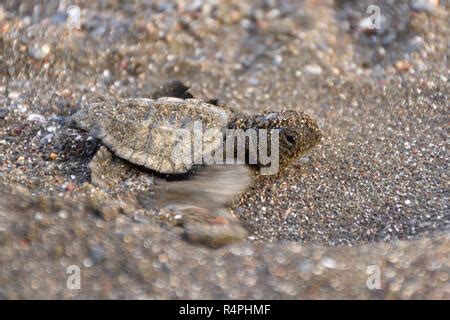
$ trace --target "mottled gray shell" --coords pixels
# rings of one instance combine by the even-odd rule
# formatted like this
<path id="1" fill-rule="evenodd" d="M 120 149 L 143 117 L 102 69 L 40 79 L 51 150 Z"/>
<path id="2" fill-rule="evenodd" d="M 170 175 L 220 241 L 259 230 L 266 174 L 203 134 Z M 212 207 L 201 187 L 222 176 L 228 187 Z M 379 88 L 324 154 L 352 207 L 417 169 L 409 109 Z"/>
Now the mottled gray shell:
<path id="1" fill-rule="evenodd" d="M 194 165 L 192 161 L 184 161 L 174 158 L 174 153 L 188 143 L 193 143 L 193 134 L 194 122 L 202 123 L 203 131 L 208 128 L 222 129 L 227 127 L 230 114 L 229 111 L 217 106 L 195 99 L 161 98 L 156 100 L 140 98 L 121 99 L 90 104 L 85 106 L 74 114 L 73 118 L 80 128 L 89 131 L 91 135 L 99 139 L 117 156 L 130 162 L 161 173 L 174 174 L 180 174 L 188 172 Z M 216 139 L 211 140 L 203 140 L 203 150 L 210 152 L 222 146 L 222 142 Z M 190 141 L 180 135 L 180 129 L 188 130 L 191 137 Z"/>

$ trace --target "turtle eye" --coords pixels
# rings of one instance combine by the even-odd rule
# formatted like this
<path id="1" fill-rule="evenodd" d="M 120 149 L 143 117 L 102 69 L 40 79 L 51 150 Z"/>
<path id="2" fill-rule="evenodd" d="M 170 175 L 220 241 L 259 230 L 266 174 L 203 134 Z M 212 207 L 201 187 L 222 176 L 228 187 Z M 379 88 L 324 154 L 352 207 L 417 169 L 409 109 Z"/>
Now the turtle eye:
<path id="1" fill-rule="evenodd" d="M 282 134 L 283 139 L 290 148 L 296 144 L 296 132 L 292 130 L 288 129 L 281 129 L 280 132 L 281 136 Z"/>
<path id="2" fill-rule="evenodd" d="M 290 135 L 288 135 L 287 134 L 286 139 L 289 144 L 294 144 L 295 142 L 295 137 Z"/>

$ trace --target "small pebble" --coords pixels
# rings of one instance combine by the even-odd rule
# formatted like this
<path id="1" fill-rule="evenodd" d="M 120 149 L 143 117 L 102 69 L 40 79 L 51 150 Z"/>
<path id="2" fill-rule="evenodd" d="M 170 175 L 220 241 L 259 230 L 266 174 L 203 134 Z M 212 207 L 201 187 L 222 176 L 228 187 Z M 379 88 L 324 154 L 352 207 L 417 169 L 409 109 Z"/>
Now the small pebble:
<path id="1" fill-rule="evenodd" d="M 411 4 L 412 8 L 418 11 L 432 12 L 436 9 L 439 4 L 439 0 L 413 0 Z"/>
<path id="2" fill-rule="evenodd" d="M 46 44 L 42 45 L 36 45 L 30 46 L 28 52 L 31 58 L 38 60 L 41 60 L 45 58 L 50 52 L 50 46 Z"/>
<path id="3" fill-rule="evenodd" d="M 92 267 L 94 263 L 93 263 L 92 259 L 88 258 L 87 258 L 83 260 L 83 266 L 87 268 L 88 268 Z"/>
<path id="4" fill-rule="evenodd" d="M 102 246 L 97 245 L 93 245 L 95 246 L 90 247 L 90 258 L 93 263 L 94 264 L 102 261 L 105 257 L 105 252 Z"/>
<path id="5" fill-rule="evenodd" d="M 309 65 L 305 66 L 304 71 L 309 74 L 314 75 L 321 75 L 323 72 L 323 70 L 319 65 L 315 64 L 313 65 Z"/>
<path id="6" fill-rule="evenodd" d="M 174 217 L 175 220 L 179 220 L 182 219 L 182 215 L 180 214 L 176 214 Z"/>
<path id="7" fill-rule="evenodd" d="M 68 192 L 72 192 L 75 188 L 75 184 L 70 182 L 68 183 L 67 183 L 65 188 Z"/>
<path id="8" fill-rule="evenodd" d="M 20 92 L 15 91 L 11 91 L 10 93 L 9 91 L 8 98 L 9 98 L 13 100 L 17 100 L 20 96 Z"/>
<path id="9" fill-rule="evenodd" d="M 419 36 L 414 36 L 408 43 L 406 49 L 407 52 L 413 52 L 419 50 L 423 46 L 424 42 L 423 38 Z"/>
<path id="10" fill-rule="evenodd" d="M 397 71 L 401 72 L 405 72 L 407 71 L 411 68 L 411 64 L 407 61 L 403 61 L 398 61 L 395 63 L 395 67 Z"/>
<path id="11" fill-rule="evenodd" d="M 34 114 L 30 114 L 27 118 L 27 121 L 39 123 L 41 124 L 45 124 L 47 121 L 45 117 L 39 114 L 32 113 Z"/>
<path id="12" fill-rule="evenodd" d="M 66 219 L 68 216 L 68 215 L 67 211 L 63 210 L 62 210 L 58 212 L 58 217 L 62 219 Z"/>
<path id="13" fill-rule="evenodd" d="M 249 83 L 253 86 L 256 86 L 260 84 L 260 82 L 258 78 L 254 77 L 253 77 L 249 79 Z"/>
<path id="14" fill-rule="evenodd" d="M 19 127 L 14 127 L 12 130 L 11 128 L 10 135 L 15 137 L 20 135 L 22 131 L 23 130 Z"/>
<path id="15" fill-rule="evenodd" d="M 321 260 L 321 265 L 326 268 L 331 269 L 333 269 L 337 267 L 337 264 L 335 260 L 331 258 L 327 257 L 326 257 Z"/>
<path id="16" fill-rule="evenodd" d="M 359 21 L 358 26 L 359 30 L 367 34 L 371 34 L 376 32 L 377 31 L 376 27 L 373 23 L 372 19 L 370 17 L 366 17 Z"/>
<path id="17" fill-rule="evenodd" d="M 50 152 L 49 158 L 51 161 L 55 161 L 57 158 L 58 157 L 57 154 L 52 152 L 51 154 Z"/>
<path id="18" fill-rule="evenodd" d="M 278 55 L 276 55 L 273 59 L 273 63 L 276 65 L 280 65 L 283 61 L 283 60 L 282 56 Z"/>
<path id="19" fill-rule="evenodd" d="M 299 160 L 300 163 L 305 164 L 309 163 L 311 159 L 309 158 L 311 157 L 305 156 L 303 158 L 302 156 Z"/>
<path id="20" fill-rule="evenodd" d="M 45 135 L 39 142 L 40 147 L 41 146 L 47 144 L 51 142 L 53 137 L 53 134 L 49 134 Z"/>
<path id="21" fill-rule="evenodd" d="M 2 119 L 7 118 L 5 117 L 9 114 L 9 110 L 5 108 L 0 108 L 0 119 Z"/>

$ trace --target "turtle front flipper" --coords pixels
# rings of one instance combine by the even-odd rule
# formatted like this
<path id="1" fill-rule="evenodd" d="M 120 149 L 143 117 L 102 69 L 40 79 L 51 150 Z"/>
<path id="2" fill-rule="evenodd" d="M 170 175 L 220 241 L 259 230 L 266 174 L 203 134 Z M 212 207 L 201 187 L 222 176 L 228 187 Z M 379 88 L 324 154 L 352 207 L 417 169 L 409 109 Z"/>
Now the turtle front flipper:
<path id="1" fill-rule="evenodd" d="M 168 181 L 160 184 L 155 192 L 155 198 L 149 203 L 146 194 L 142 195 L 143 204 L 150 203 L 159 207 L 178 205 L 196 206 L 211 209 L 221 208 L 226 206 L 239 195 L 245 192 L 253 182 L 253 178 L 251 170 L 248 166 L 236 164 L 234 165 L 213 165 L 198 167 L 186 180 Z"/>
<path id="2" fill-rule="evenodd" d="M 231 201 L 248 189 L 252 183 L 252 172 L 248 166 L 236 164 L 237 165 L 214 165 L 201 167 L 187 180 L 167 182 L 157 187 L 152 194 L 148 193 L 140 193 L 139 200 L 144 207 L 155 206 L 181 214 L 185 238 L 190 242 L 204 245 L 215 248 L 242 240 L 247 236 L 247 232 L 227 207 Z"/>
<path id="3" fill-rule="evenodd" d="M 182 82 L 178 80 L 174 80 L 164 84 L 157 89 L 152 92 L 151 97 L 153 99 L 157 99 L 163 97 L 175 97 L 183 99 L 188 99 L 193 98 L 192 94 L 188 92 L 190 88 L 187 86 Z"/>

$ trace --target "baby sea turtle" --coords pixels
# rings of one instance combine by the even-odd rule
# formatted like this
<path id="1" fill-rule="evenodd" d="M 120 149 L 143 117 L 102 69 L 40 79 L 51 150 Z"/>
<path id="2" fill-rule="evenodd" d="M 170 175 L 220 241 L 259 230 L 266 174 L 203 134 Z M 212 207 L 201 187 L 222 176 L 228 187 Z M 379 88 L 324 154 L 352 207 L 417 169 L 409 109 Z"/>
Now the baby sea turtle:
<path id="1" fill-rule="evenodd" d="M 89 104 L 83 107 L 72 116 L 78 127 L 89 132 L 91 136 L 99 139 L 103 145 L 89 164 L 92 183 L 104 189 L 131 188 L 131 177 L 137 178 L 142 201 L 148 207 L 149 203 L 172 207 L 183 213 L 185 233 L 188 239 L 216 246 L 242 239 L 247 233 L 227 210 L 227 204 L 251 185 L 253 176 L 252 171 L 245 163 L 251 163 L 253 168 L 261 168 L 268 163 L 262 162 L 258 153 L 252 163 L 249 157 L 250 151 L 259 151 L 260 146 L 257 142 L 253 150 L 250 146 L 252 142 L 244 140 L 245 158 L 239 158 L 241 164 L 205 164 L 202 160 L 221 151 L 223 158 L 236 158 L 236 151 L 226 153 L 225 140 L 234 129 L 253 129 L 256 135 L 264 129 L 270 133 L 263 139 L 269 141 L 276 129 L 279 145 L 278 150 L 271 146 L 270 155 L 277 151 L 279 166 L 284 167 L 320 142 L 321 134 L 316 122 L 306 114 L 293 111 L 269 112 L 254 116 L 245 116 L 213 101 L 205 101 L 194 99 L 185 85 L 178 81 L 173 81 L 163 86 L 152 94 L 151 99 L 143 98 L 118 99 Z M 174 157 L 174 150 L 191 150 L 195 142 L 195 134 L 189 135 L 200 122 L 200 133 L 205 133 L 200 138 L 201 147 L 187 154 L 187 160 Z M 162 175 L 172 182 L 164 183 L 163 192 L 153 195 L 145 179 Z M 214 129 L 222 134 L 219 137 L 205 134 L 208 129 Z"/>

